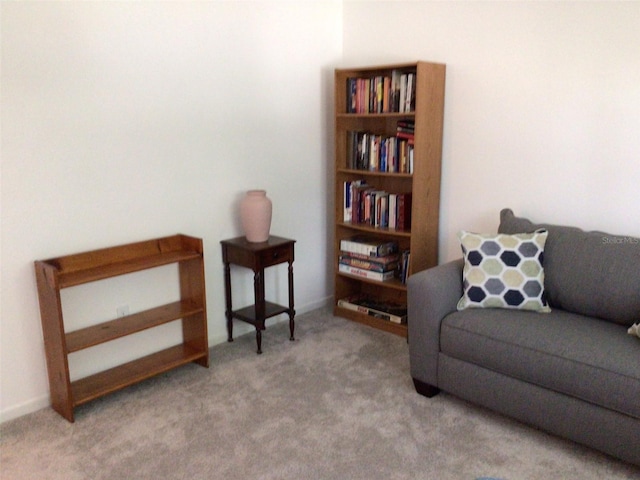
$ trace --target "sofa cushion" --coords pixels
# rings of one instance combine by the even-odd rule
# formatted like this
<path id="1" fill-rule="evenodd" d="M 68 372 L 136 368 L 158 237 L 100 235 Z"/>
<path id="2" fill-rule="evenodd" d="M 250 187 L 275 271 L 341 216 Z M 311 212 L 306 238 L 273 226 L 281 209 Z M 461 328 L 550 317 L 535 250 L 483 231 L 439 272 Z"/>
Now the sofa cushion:
<path id="1" fill-rule="evenodd" d="M 532 312 L 494 309 L 469 309 L 450 314 L 444 319 L 441 328 L 440 347 L 442 354 L 561 393 L 640 419 L 640 372 L 638 361 L 640 357 L 640 343 L 626 332 L 626 328 L 616 324 L 555 309 L 544 316 Z"/>
<path id="2" fill-rule="evenodd" d="M 463 294 L 457 305 L 458 310 L 469 308 L 507 308 L 549 312 L 544 292 L 544 270 L 543 266 L 544 248 L 547 236 L 546 229 L 532 233 L 514 234 L 480 234 L 463 231 L 459 234 L 464 260 L 463 277 Z"/>
<path id="3" fill-rule="evenodd" d="M 499 232 L 511 234 L 534 231 L 543 227 L 549 232 L 545 248 L 545 290 L 550 307 L 563 309 L 572 312 L 604 319 L 630 327 L 640 316 L 640 238 L 614 235 L 601 232 L 586 232 L 578 228 L 573 227 L 534 223 L 527 219 L 516 217 L 511 209 L 501 210 Z"/>

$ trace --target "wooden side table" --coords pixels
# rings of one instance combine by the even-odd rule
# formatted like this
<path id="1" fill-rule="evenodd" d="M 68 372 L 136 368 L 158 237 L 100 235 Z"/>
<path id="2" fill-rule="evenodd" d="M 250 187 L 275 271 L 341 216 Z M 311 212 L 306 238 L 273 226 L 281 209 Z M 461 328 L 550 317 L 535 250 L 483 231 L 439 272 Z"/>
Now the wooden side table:
<path id="1" fill-rule="evenodd" d="M 290 340 L 294 341 L 295 318 L 293 284 L 294 240 L 271 235 L 267 241 L 258 243 L 248 242 L 244 236 L 221 241 L 225 277 L 226 317 L 229 343 L 233 341 L 233 318 L 239 319 L 255 326 L 256 330 L 257 353 L 261 355 L 262 330 L 265 330 L 265 319 L 284 313 L 289 315 Z M 254 270 L 254 288 L 255 304 L 234 311 L 232 307 L 232 297 L 230 271 L 230 263 Z M 264 270 L 268 267 L 279 264 L 288 262 L 288 277 L 289 303 L 288 308 L 265 300 Z"/>

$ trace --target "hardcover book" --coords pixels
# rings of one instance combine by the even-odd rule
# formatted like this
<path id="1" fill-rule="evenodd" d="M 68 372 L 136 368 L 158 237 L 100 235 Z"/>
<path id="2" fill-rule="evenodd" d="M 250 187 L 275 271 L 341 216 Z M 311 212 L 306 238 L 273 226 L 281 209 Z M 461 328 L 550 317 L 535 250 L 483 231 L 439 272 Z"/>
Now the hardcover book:
<path id="1" fill-rule="evenodd" d="M 398 252 L 398 246 L 397 242 L 377 239 L 366 235 L 357 235 L 340 241 L 340 250 L 348 252 L 377 257 L 383 257 Z"/>
<path id="2" fill-rule="evenodd" d="M 339 272 L 348 274 L 363 278 L 370 280 L 379 281 L 385 281 L 390 280 L 394 278 L 396 273 L 395 271 L 383 272 L 377 272 L 359 268 L 339 263 Z"/>
<path id="3" fill-rule="evenodd" d="M 399 267 L 400 256 L 396 254 L 383 257 L 374 257 L 350 253 L 348 252 L 342 252 L 339 257 L 339 263 L 362 269 L 378 272 L 396 271 Z"/>

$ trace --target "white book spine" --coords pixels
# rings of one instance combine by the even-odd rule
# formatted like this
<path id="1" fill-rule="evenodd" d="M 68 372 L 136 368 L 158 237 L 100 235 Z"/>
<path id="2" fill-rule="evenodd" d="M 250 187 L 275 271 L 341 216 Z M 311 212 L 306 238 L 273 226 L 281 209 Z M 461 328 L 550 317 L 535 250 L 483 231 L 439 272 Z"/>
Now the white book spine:
<path id="1" fill-rule="evenodd" d="M 382 281 L 388 280 L 393 278 L 395 273 L 393 271 L 384 273 L 371 271 L 350 266 L 349 265 L 339 264 L 339 270 L 340 272 L 349 274 L 364 278 L 371 280 Z"/>

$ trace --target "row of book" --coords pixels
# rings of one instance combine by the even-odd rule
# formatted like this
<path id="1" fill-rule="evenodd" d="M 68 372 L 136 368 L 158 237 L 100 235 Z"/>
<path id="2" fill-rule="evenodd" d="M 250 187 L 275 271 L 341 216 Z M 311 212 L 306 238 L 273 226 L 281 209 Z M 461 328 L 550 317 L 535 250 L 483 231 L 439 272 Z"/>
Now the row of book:
<path id="1" fill-rule="evenodd" d="M 382 135 L 364 131 L 348 131 L 347 136 L 347 168 L 373 171 L 397 173 L 413 173 L 414 143 L 414 121 L 403 120 L 398 122 L 397 131 L 395 136 Z"/>
<path id="2" fill-rule="evenodd" d="M 388 192 L 367 184 L 365 180 L 348 180 L 343 183 L 343 221 L 347 223 L 362 224 L 375 227 L 399 230 L 411 230 L 412 193 L 402 193 Z"/>
<path id="3" fill-rule="evenodd" d="M 339 299 L 337 303 L 339 307 L 354 311 L 378 318 L 398 324 L 407 324 L 407 306 L 399 303 L 376 299 L 370 296 L 361 294 L 357 294 L 341 299 Z"/>
<path id="4" fill-rule="evenodd" d="M 407 250 L 400 252 L 397 241 L 380 240 L 366 235 L 357 235 L 350 238 L 342 239 L 340 243 L 339 266 L 338 271 L 344 273 L 375 281 L 386 281 L 396 278 L 406 284 L 409 268 L 410 252 Z"/>
<path id="5" fill-rule="evenodd" d="M 393 70 L 390 75 L 382 75 L 363 78 L 357 77 L 351 77 L 347 79 L 347 113 L 357 113 L 361 114 L 370 113 L 413 112 L 415 108 L 416 72 L 405 72 L 398 70 Z"/>

